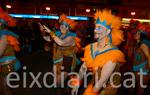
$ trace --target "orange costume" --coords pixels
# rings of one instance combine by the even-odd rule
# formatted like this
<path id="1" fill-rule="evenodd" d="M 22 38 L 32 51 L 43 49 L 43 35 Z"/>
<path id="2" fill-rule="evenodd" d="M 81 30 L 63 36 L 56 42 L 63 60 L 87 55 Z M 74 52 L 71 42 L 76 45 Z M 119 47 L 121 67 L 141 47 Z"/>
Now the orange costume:
<path id="1" fill-rule="evenodd" d="M 86 64 L 86 66 L 88 70 L 93 72 L 93 74 L 98 73 L 98 76 L 100 79 L 101 71 L 103 67 L 108 61 L 112 61 L 112 65 L 113 63 L 117 63 L 117 64 L 113 72 L 119 72 L 120 67 L 120 63 L 125 62 L 124 55 L 116 46 L 118 46 L 123 40 L 123 35 L 121 30 L 120 29 L 121 24 L 121 20 L 117 17 L 113 15 L 112 15 L 110 10 L 104 10 L 102 11 L 97 11 L 95 15 L 96 22 L 94 23 L 96 24 L 100 24 L 106 27 L 106 28 L 111 30 L 110 34 L 108 34 L 107 38 L 108 38 L 106 42 L 111 45 L 111 48 L 105 50 L 101 52 L 99 51 L 94 52 L 94 50 L 96 47 L 98 43 L 99 42 L 92 43 L 88 45 L 85 47 L 85 51 L 83 60 Z M 95 85 L 94 78 L 88 86 L 83 95 L 116 95 L 117 90 L 118 89 L 111 86 L 111 82 L 107 81 L 106 86 L 106 87 L 101 89 L 99 93 L 94 93 L 93 91 L 94 83 Z M 113 80 L 113 84 L 116 85 L 120 84 L 120 79 L 121 79 L 119 75 L 114 75 Z M 96 69 L 97 68 L 99 69 Z"/>

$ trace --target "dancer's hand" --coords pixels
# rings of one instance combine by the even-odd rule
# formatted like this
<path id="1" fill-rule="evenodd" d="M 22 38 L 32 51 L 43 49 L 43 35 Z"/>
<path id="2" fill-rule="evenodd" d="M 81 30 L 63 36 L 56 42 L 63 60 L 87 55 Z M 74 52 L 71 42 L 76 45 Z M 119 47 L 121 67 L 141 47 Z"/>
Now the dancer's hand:
<path id="1" fill-rule="evenodd" d="M 51 31 L 47 26 L 43 25 L 43 27 L 45 31 L 45 32 L 50 33 Z"/>
<path id="2" fill-rule="evenodd" d="M 43 25 L 40 23 L 37 24 L 40 26 L 40 30 L 43 31 L 47 32 L 45 33 L 50 33 L 51 31 L 47 26 Z"/>
<path id="3" fill-rule="evenodd" d="M 40 23 L 37 24 L 40 26 L 40 29 L 43 33 L 44 29 L 44 28 L 42 24 Z"/>
<path id="4" fill-rule="evenodd" d="M 44 28 L 47 33 L 50 33 L 50 35 L 53 39 L 55 36 L 55 32 L 49 29 L 47 26 L 43 25 Z"/>

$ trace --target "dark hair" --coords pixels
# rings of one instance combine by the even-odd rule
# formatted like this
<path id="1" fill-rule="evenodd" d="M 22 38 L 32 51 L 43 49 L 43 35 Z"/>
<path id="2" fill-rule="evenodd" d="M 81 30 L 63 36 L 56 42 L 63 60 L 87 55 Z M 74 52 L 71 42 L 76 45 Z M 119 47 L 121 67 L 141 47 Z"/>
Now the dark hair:
<path id="1" fill-rule="evenodd" d="M 147 39 L 146 35 L 144 33 L 140 33 L 140 41 L 144 41 L 142 40 Z"/>
<path id="2" fill-rule="evenodd" d="M 137 47 L 139 47 L 143 42 L 143 40 L 149 40 L 147 37 L 147 35 L 141 32 L 140 33 L 140 41 L 141 42 L 137 43 Z"/>

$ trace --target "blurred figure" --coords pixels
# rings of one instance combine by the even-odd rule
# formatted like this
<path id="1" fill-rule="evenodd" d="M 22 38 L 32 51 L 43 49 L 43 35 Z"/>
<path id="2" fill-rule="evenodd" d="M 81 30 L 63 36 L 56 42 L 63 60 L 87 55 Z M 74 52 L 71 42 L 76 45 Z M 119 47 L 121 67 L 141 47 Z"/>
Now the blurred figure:
<path id="1" fill-rule="evenodd" d="M 147 32 L 146 27 L 144 24 L 139 23 L 136 28 L 137 28 L 137 31 L 134 32 L 134 39 L 136 40 L 134 48 L 134 54 L 133 69 L 134 74 L 135 72 L 136 78 L 137 87 L 136 91 L 137 95 L 146 95 L 144 89 L 143 87 L 142 89 L 142 86 L 140 82 L 141 78 L 140 80 L 140 76 L 139 74 L 140 70 L 144 70 L 142 71 L 146 74 L 143 74 L 143 79 L 144 85 L 148 85 L 148 82 L 150 78 L 150 40 L 148 38 L 149 32 Z"/>
<path id="2" fill-rule="evenodd" d="M 7 88 L 6 80 L 6 76 L 11 72 L 16 71 L 20 69 L 20 64 L 16 57 L 15 56 L 15 51 L 20 51 L 19 44 L 18 39 L 17 41 L 18 36 L 12 32 L 11 33 L 8 29 L 7 31 L 7 26 L 11 26 L 9 27 L 15 26 L 15 22 L 13 18 L 12 18 L 5 12 L 0 8 L 0 95 L 11 95 L 11 93 L 8 87 Z"/>

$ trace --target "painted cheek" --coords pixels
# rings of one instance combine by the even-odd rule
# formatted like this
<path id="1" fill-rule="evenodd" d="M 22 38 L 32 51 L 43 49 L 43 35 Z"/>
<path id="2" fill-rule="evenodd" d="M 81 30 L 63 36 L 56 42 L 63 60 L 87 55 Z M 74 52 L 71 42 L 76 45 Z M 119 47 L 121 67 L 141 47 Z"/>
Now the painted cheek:
<path id="1" fill-rule="evenodd" d="M 102 29 L 95 29 L 95 33 L 100 34 L 103 32 Z"/>
<path id="2" fill-rule="evenodd" d="M 60 29 L 63 29 L 63 26 L 60 26 Z"/>

